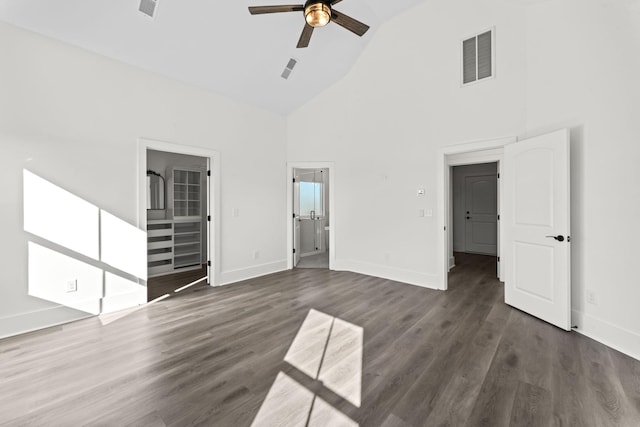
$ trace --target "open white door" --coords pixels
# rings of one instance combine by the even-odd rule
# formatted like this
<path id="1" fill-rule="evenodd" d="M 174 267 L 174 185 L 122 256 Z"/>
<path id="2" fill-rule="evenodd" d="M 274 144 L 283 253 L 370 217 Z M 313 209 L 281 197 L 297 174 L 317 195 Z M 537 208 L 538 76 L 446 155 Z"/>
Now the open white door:
<path id="1" fill-rule="evenodd" d="M 300 261 L 301 249 L 301 231 L 300 227 L 301 223 L 300 216 L 300 186 L 299 182 L 296 177 L 294 177 L 293 188 L 293 235 L 294 239 L 293 244 L 293 267 L 295 268 Z M 294 175 L 297 175 L 295 168 L 294 170 Z"/>
<path id="2" fill-rule="evenodd" d="M 504 179 L 504 223 L 506 248 L 501 253 L 505 258 L 505 303 L 566 330 L 571 330 L 570 230 L 569 130 L 562 130 L 525 140 L 505 146 Z"/>

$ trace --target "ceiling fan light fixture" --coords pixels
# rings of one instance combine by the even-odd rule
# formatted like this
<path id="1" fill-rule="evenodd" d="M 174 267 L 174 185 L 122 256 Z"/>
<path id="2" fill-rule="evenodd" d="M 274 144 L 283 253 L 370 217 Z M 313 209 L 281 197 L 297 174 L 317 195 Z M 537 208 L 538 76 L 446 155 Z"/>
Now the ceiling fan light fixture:
<path id="1" fill-rule="evenodd" d="M 331 16 L 331 11 L 330 7 L 326 4 L 322 2 L 317 2 L 308 5 L 305 9 L 305 13 L 304 11 L 306 21 L 310 26 L 315 27 L 321 27 L 326 25 L 330 22 Z"/>

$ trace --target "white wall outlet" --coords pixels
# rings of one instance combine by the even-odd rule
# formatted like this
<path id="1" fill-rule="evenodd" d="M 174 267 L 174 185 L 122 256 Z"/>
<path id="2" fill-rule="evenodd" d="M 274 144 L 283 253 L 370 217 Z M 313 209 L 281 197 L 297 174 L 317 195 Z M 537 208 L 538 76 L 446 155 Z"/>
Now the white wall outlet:
<path id="1" fill-rule="evenodd" d="M 240 214 L 239 209 L 240 208 L 233 208 L 232 211 L 232 216 L 235 217 L 239 217 Z"/>
<path id="2" fill-rule="evenodd" d="M 426 216 L 428 217 L 432 217 L 433 215 L 433 210 L 431 209 L 427 209 L 426 212 Z"/>
<path id="3" fill-rule="evenodd" d="M 425 210 L 423 209 L 418 209 L 418 217 L 425 217 Z"/>
<path id="4" fill-rule="evenodd" d="M 67 281 L 66 286 L 66 292 L 69 293 L 73 292 L 77 292 L 77 279 L 73 279 L 75 280 L 71 280 Z"/>
<path id="5" fill-rule="evenodd" d="M 587 298 L 587 302 L 591 304 L 596 305 L 597 303 L 597 297 L 595 291 L 588 289 L 586 293 Z"/>

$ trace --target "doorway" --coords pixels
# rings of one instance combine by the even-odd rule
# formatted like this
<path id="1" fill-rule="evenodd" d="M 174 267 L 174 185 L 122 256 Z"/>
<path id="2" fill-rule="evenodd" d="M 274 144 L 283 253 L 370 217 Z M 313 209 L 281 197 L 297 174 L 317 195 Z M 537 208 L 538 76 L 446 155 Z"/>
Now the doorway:
<path id="1" fill-rule="evenodd" d="M 498 207 L 497 162 L 452 166 L 451 174 L 452 212 L 453 253 L 472 253 L 493 256 L 497 257 L 498 243 Z"/>
<path id="2" fill-rule="evenodd" d="M 323 268 L 334 269 L 336 245 L 334 215 L 336 203 L 334 198 L 336 182 L 334 162 L 287 162 L 287 195 L 286 199 L 287 225 L 287 269 L 304 268 L 307 263 L 313 268 Z M 301 199 L 301 188 L 303 197 Z"/>
<path id="3" fill-rule="evenodd" d="M 147 231 L 147 256 L 148 276 L 147 287 L 148 301 L 174 294 L 196 286 L 215 285 L 220 264 L 215 256 L 220 244 L 215 240 L 219 226 L 219 195 L 219 157 L 216 151 L 149 140 L 139 140 L 139 174 L 140 178 L 139 195 L 139 227 Z"/>
<path id="4" fill-rule="evenodd" d="M 329 237 L 330 223 L 329 204 L 330 170 L 325 168 L 294 168 L 293 189 L 293 195 L 294 223 L 293 228 L 294 240 L 293 263 L 294 268 L 310 268 L 329 269 Z"/>

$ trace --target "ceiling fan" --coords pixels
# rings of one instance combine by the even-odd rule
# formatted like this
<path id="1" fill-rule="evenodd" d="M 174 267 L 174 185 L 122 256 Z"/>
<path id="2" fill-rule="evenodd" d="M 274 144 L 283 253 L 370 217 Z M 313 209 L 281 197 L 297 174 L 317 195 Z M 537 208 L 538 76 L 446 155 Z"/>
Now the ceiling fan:
<path id="1" fill-rule="evenodd" d="M 332 6 L 343 0 L 308 0 L 302 5 L 253 6 L 248 8 L 251 15 L 261 14 L 287 12 L 303 12 L 305 17 L 306 22 L 296 48 L 304 48 L 308 47 L 314 28 L 325 26 L 330 22 L 334 22 L 339 25 L 359 36 L 364 35 L 370 27 L 332 8 Z"/>

